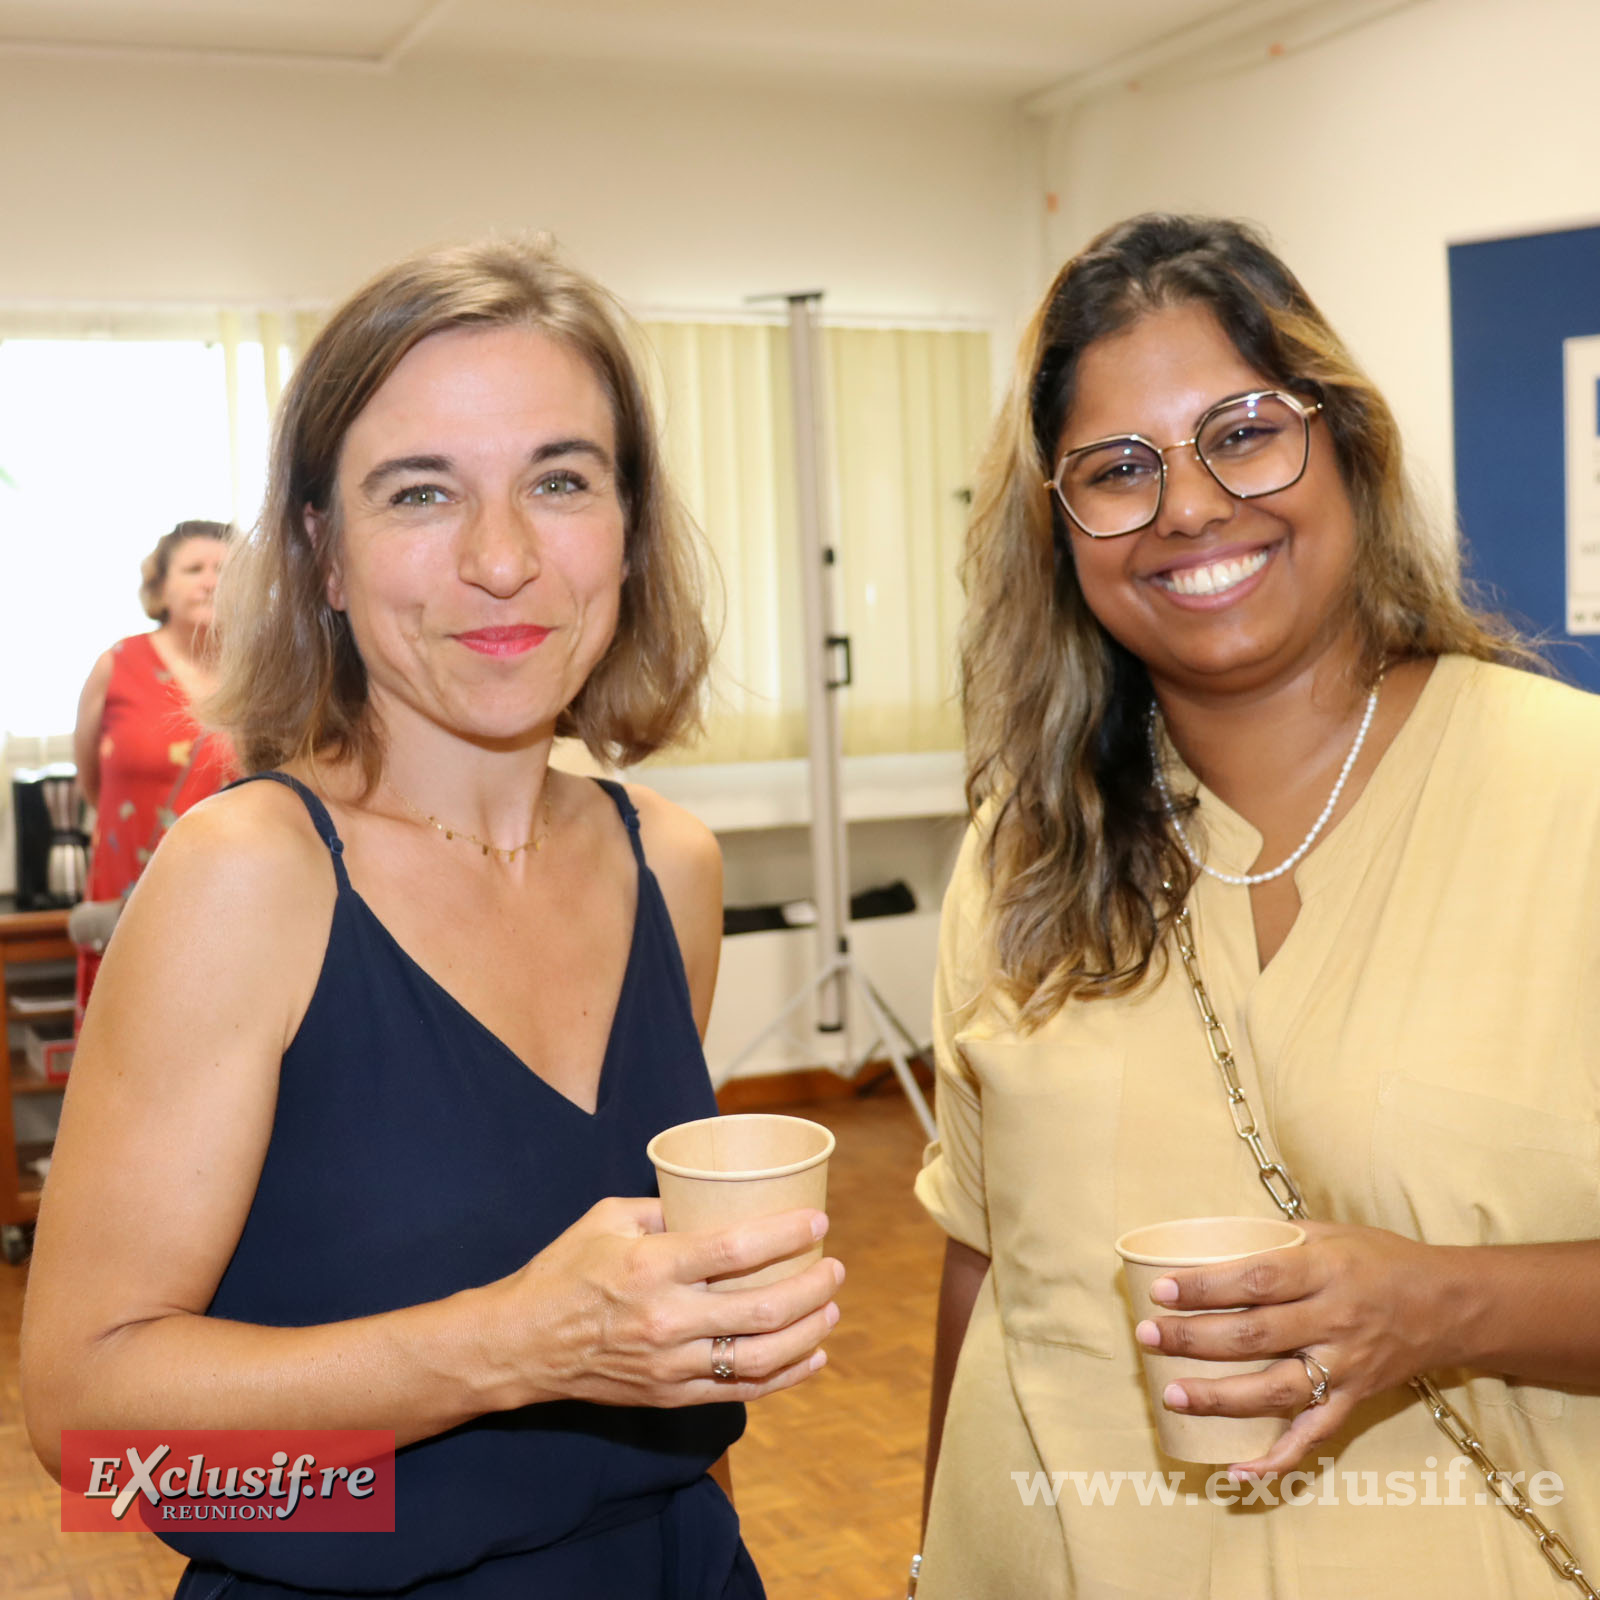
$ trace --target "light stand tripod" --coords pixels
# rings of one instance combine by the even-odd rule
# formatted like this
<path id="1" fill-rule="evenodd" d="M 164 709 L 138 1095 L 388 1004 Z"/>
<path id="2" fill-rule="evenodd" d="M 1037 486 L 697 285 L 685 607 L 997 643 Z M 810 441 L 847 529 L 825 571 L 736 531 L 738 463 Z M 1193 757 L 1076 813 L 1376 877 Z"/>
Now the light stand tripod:
<path id="1" fill-rule="evenodd" d="M 936 1128 L 928 1104 L 911 1070 L 906 1046 L 913 1057 L 921 1052 L 916 1039 L 895 1014 L 850 951 L 848 924 L 848 854 L 841 792 L 842 750 L 836 694 L 851 683 L 850 639 L 835 631 L 831 577 L 837 556 L 824 532 L 825 470 L 819 422 L 816 312 L 823 291 L 808 291 L 776 296 L 787 302 L 794 424 L 795 463 L 805 625 L 812 866 L 820 965 L 810 979 L 724 1068 L 724 1081 L 814 996 L 817 1000 L 817 1032 L 849 1035 L 849 995 L 853 987 L 877 1036 L 845 1072 L 850 1076 L 882 1046 L 887 1051 L 895 1074 L 930 1140 Z"/>

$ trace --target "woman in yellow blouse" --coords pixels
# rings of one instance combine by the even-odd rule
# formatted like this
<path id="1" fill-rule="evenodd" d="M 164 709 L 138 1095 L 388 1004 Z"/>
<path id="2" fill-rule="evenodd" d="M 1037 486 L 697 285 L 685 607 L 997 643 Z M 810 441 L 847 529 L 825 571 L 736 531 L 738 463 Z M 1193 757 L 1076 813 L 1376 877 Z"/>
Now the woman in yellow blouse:
<path id="1" fill-rule="evenodd" d="M 1113 228 L 1062 269 L 1023 343 L 1016 387 L 989 454 L 971 538 L 964 671 L 973 824 L 946 902 L 936 1003 L 939 1131 L 917 1191 L 948 1234 L 930 1434 L 930 1506 L 919 1600 L 1315 1600 L 1374 1595 L 1497 1597 L 1593 1593 L 1559 1574 L 1568 1546 L 1600 1585 L 1600 799 L 1600 701 L 1528 672 L 1528 652 L 1464 602 L 1448 544 L 1422 523 L 1406 490 L 1394 418 L 1289 271 L 1244 226 L 1146 216 Z M 1311 1218 L 1306 1246 L 1261 1264 L 1173 1273 L 1156 1304 L 1129 1305 L 1112 1243 L 1130 1227 L 1185 1216 L 1277 1213 L 1227 1108 L 1173 927 L 1186 906 L 1201 975 L 1268 1147 L 1296 1179 Z M 1270 1455 L 1215 1474 L 1162 1455 L 1140 1373 L 1140 1343 L 1208 1359 L 1276 1358 L 1260 1375 L 1173 1385 L 1162 1403 L 1195 1413 L 1294 1417 Z M 1486 1483 L 1406 1385 L 1425 1372 L 1565 1546 L 1547 1541 L 1492 1503 Z M 1166 1310 L 1244 1308 L 1196 1322 Z"/>

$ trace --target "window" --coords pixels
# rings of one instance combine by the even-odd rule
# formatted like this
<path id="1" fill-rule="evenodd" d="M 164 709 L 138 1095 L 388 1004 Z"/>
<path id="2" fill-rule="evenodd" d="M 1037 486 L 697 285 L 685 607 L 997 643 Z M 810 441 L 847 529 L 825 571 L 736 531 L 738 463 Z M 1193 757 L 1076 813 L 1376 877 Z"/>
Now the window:
<path id="1" fill-rule="evenodd" d="M 261 344 L 242 344 L 229 353 L 218 340 L 9 339 L 0 344 L 0 590 L 0 734 L 55 735 L 72 729 L 79 691 L 96 657 L 118 638 L 150 627 L 138 602 L 141 562 L 163 532 L 184 519 L 233 520 L 259 502 L 264 481 L 267 411 Z M 229 356 L 239 375 L 232 409 L 229 402 Z"/>

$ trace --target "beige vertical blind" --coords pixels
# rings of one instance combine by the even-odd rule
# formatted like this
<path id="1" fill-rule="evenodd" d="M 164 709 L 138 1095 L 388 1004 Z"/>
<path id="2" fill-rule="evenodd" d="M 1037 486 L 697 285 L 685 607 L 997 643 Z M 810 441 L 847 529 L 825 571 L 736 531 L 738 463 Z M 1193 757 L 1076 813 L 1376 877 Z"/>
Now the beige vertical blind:
<path id="1" fill-rule="evenodd" d="M 962 743 L 956 692 L 955 646 L 962 605 L 959 570 L 973 470 L 989 418 L 989 350 L 986 336 L 959 332 L 835 329 L 828 331 L 844 628 L 854 641 L 856 683 L 843 700 L 843 740 L 847 754 L 956 748 Z"/>
<path id="2" fill-rule="evenodd" d="M 955 641 L 961 606 L 959 566 L 969 487 L 990 412 L 989 342 L 983 332 L 825 328 L 823 348 L 838 562 L 835 614 L 852 640 L 854 679 L 841 704 L 846 755 L 958 748 L 961 731 L 955 697 Z M 717 559 L 727 594 L 718 667 L 705 738 L 679 758 L 704 763 L 792 758 L 806 754 L 804 669 L 786 332 L 782 327 L 650 321 L 644 328 L 656 356 L 668 462 Z"/>
<path id="3" fill-rule="evenodd" d="M 829 326 L 822 338 L 836 568 L 835 616 L 853 641 L 854 684 L 840 700 L 846 754 L 877 754 L 959 747 L 960 731 L 955 701 L 955 637 L 961 606 L 958 570 L 969 486 L 990 411 L 989 340 L 983 332 Z M 676 759 L 705 763 L 787 759 L 806 754 L 806 711 L 787 334 L 783 325 L 655 320 L 645 323 L 670 469 L 711 547 L 722 580 L 713 605 L 720 643 L 704 739 Z M 321 312 L 296 308 L 137 308 L 0 310 L 0 337 L 204 342 L 220 349 L 226 408 L 226 477 L 234 520 L 247 527 L 258 511 L 264 477 L 268 419 L 296 362 L 320 326 Z M 151 528 L 130 524 L 128 562 L 147 549 Z M 227 515 L 222 506 L 184 501 L 183 515 Z M 120 566 L 106 582 L 128 585 Z"/>
<path id="4" fill-rule="evenodd" d="M 658 400 L 669 471 L 714 554 L 712 621 L 721 628 L 704 738 L 680 759 L 704 762 L 782 759 L 805 749 L 805 706 L 799 692 L 804 663 L 797 608 L 798 567 L 786 334 L 771 326 L 653 323 L 644 329 L 654 351 L 660 385 Z"/>
<path id="5" fill-rule="evenodd" d="M 260 438 L 247 439 L 246 419 L 259 412 L 263 398 L 268 422 L 276 410 L 287 378 L 324 319 L 321 312 L 303 310 L 250 312 L 224 308 L 217 315 L 217 336 L 223 352 L 229 423 L 230 450 L 235 524 L 248 527 L 259 508 L 257 486 L 264 481 L 265 462 Z M 241 363 L 241 350 L 247 345 L 259 349 L 260 365 Z"/>

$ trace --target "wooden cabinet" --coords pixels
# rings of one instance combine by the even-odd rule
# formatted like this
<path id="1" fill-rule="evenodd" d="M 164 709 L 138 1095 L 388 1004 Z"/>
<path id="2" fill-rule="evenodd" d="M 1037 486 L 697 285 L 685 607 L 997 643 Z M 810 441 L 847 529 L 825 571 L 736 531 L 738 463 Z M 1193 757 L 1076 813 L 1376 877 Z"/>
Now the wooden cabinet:
<path id="1" fill-rule="evenodd" d="M 20 1024 L 72 1018 L 71 979 L 57 968 L 49 988 L 62 998 L 52 1003 L 41 1001 L 27 977 L 42 964 L 70 964 L 76 953 L 66 934 L 66 910 L 0 913 L 0 1016 L 4 1016 L 7 1032 L 8 1093 L 0 1096 L 0 1253 L 13 1265 L 26 1256 L 31 1225 L 36 1217 L 42 1180 L 32 1164 L 49 1153 L 63 1084 L 50 1081 L 30 1068 L 23 1049 L 11 1045 Z"/>

